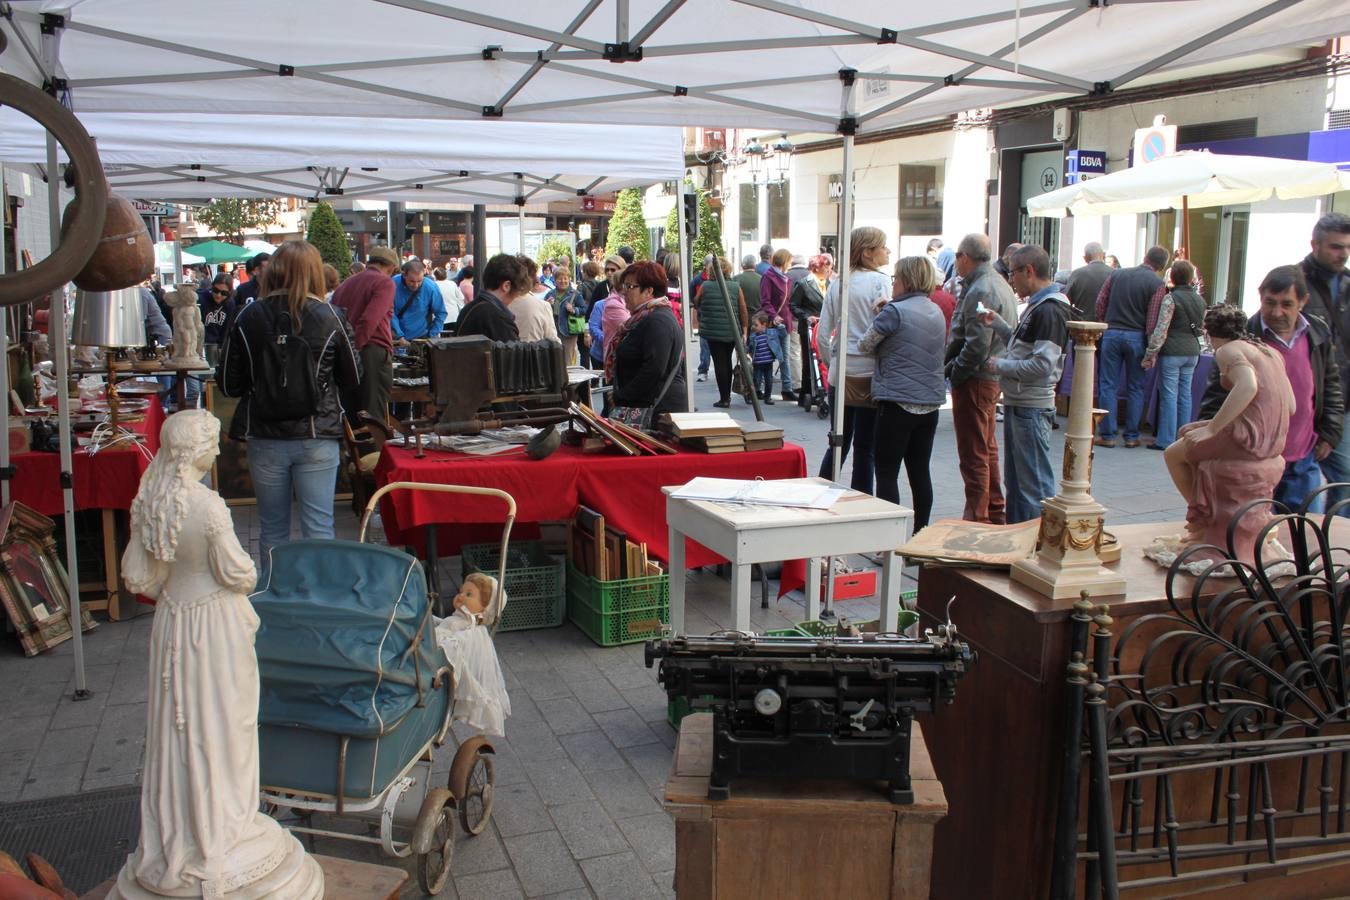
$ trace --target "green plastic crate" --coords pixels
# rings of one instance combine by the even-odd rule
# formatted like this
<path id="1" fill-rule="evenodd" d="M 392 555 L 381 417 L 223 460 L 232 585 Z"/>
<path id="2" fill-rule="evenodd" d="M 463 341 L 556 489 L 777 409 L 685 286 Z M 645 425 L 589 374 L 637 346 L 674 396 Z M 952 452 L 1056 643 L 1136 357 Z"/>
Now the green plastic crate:
<path id="1" fill-rule="evenodd" d="M 667 722 L 678 731 L 682 719 L 693 712 L 689 698 L 683 696 L 679 696 L 668 700 Z M 713 695 L 703 695 L 710 699 Z"/>
<path id="2" fill-rule="evenodd" d="M 568 618 L 598 645 L 607 647 L 639 642 L 659 637 L 665 624 L 669 623 L 669 579 L 667 574 L 610 581 L 597 580 L 580 572 L 568 561 L 566 586 Z"/>
<path id="3" fill-rule="evenodd" d="M 528 541 L 509 544 L 508 548 L 505 587 L 507 603 L 498 627 L 499 632 L 561 626 L 565 612 L 565 595 L 563 581 L 563 564 L 547 554 L 542 542 Z M 463 575 L 478 571 L 496 577 L 499 571 L 500 543 L 464 545 L 461 550 Z"/>

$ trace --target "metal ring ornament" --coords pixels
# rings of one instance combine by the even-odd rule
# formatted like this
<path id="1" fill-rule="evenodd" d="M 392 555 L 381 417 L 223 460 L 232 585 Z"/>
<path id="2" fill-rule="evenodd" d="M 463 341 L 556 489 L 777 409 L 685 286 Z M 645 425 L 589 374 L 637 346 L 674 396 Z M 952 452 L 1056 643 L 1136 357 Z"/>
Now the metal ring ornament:
<path id="1" fill-rule="evenodd" d="M 85 266 L 99 245 L 107 209 L 108 184 L 94 143 L 76 116 L 45 92 L 15 77 L 0 73 L 0 105 L 9 106 L 25 114 L 45 128 L 65 151 L 78 174 L 73 188 L 81 203 L 63 231 L 59 245 L 45 258 L 33 267 L 0 276 L 0 307 L 29 302 L 60 287 L 73 279 Z M 47 178 L 57 177 L 49 172 Z"/>

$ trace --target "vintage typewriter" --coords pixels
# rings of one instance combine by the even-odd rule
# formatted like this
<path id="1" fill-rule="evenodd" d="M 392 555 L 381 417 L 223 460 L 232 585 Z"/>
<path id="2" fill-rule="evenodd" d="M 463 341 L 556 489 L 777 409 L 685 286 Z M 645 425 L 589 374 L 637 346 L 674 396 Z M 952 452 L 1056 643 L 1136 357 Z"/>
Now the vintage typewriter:
<path id="1" fill-rule="evenodd" d="M 727 799 L 732 781 L 740 776 L 841 778 L 888 782 L 891 803 L 913 803 L 909 761 L 911 723 L 916 712 L 931 711 L 953 700 L 957 681 L 972 662 L 972 653 L 949 622 L 919 639 L 896 634 L 869 634 L 853 637 L 777 637 L 735 632 L 669 638 L 648 642 L 645 655 L 648 668 L 659 658 L 659 680 L 672 700 L 684 697 L 692 711 L 711 711 L 714 717 L 714 746 L 709 798 Z"/>
<path id="2" fill-rule="evenodd" d="M 476 434 L 483 430 L 511 425 L 545 426 L 568 420 L 567 399 L 568 379 L 562 345 L 554 341 L 520 342 L 496 342 L 481 335 L 427 340 L 422 351 L 430 392 L 438 414 L 435 418 L 413 422 L 413 431 L 433 431 L 440 434 Z"/>

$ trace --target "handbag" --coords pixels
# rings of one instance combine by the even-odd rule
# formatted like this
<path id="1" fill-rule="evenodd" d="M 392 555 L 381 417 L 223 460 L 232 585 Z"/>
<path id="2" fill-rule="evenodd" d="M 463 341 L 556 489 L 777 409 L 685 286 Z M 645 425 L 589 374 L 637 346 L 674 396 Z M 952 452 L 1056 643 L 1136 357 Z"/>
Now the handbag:
<path id="1" fill-rule="evenodd" d="M 844 406 L 849 407 L 861 407 L 874 408 L 876 404 L 871 395 L 872 375 L 846 375 L 844 386 Z"/>
<path id="2" fill-rule="evenodd" d="M 569 315 L 567 318 L 567 331 L 568 335 L 580 335 L 587 332 L 588 324 L 586 317 L 578 315 Z"/>

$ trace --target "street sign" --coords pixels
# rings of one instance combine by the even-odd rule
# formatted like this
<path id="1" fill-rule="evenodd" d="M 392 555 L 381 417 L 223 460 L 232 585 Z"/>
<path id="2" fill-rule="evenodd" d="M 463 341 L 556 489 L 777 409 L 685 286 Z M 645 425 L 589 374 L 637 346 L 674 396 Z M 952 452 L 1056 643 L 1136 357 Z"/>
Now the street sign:
<path id="1" fill-rule="evenodd" d="M 1144 128 L 1137 129 L 1134 134 L 1132 165 L 1143 165 L 1175 153 L 1177 137 L 1177 126 L 1156 123 Z"/>
<path id="2" fill-rule="evenodd" d="M 591 224 L 583 223 L 577 229 L 578 240 L 583 241 L 590 240 L 591 236 L 592 228 Z"/>
<path id="3" fill-rule="evenodd" d="M 1106 151 L 1075 149 L 1067 151 L 1065 163 L 1065 174 L 1064 181 L 1065 185 L 1072 185 L 1105 174 L 1106 164 Z"/>
<path id="4" fill-rule="evenodd" d="M 159 216 L 169 216 L 175 213 L 174 205 L 163 203 L 149 202 L 141 200 L 131 200 L 132 205 L 140 215 Z"/>

